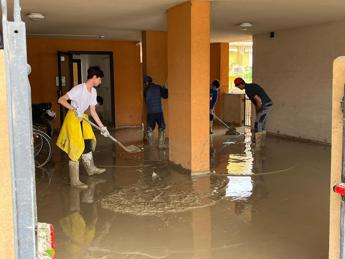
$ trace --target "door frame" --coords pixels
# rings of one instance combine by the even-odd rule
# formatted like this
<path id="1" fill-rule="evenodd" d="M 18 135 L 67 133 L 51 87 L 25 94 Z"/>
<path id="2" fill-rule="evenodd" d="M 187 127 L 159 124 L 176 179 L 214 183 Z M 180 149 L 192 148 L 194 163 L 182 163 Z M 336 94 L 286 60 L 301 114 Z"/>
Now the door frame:
<path id="1" fill-rule="evenodd" d="M 64 93 L 62 91 L 62 75 L 61 62 L 61 58 L 64 54 L 65 55 L 69 57 L 69 69 L 70 73 L 69 77 L 70 85 L 73 86 L 73 67 L 72 56 L 69 52 L 63 51 L 58 51 L 57 53 L 57 57 L 58 75 L 58 85 L 57 94 L 58 98 L 62 96 L 63 96 Z M 64 108 L 61 104 L 60 107 L 60 126 L 62 126 L 63 122 L 63 110 Z"/>
<path id="2" fill-rule="evenodd" d="M 76 63 L 77 63 L 78 71 L 78 84 L 81 84 L 82 83 L 82 79 L 81 66 L 81 60 L 79 59 L 74 59 L 72 55 L 72 67 L 74 70 L 73 64 Z"/>
<path id="3" fill-rule="evenodd" d="M 109 55 L 110 59 L 109 61 L 110 65 L 110 77 L 111 105 L 111 125 L 116 128 L 115 100 L 115 96 L 116 92 L 115 92 L 114 71 L 114 53 L 111 51 L 84 51 L 70 50 L 68 51 L 58 51 L 58 58 L 59 58 L 59 53 L 71 55 L 71 60 L 73 60 L 73 55 Z M 73 85 L 73 62 L 70 62 L 70 71 L 71 85 Z M 61 86 L 62 82 L 61 81 L 61 67 L 58 65 L 59 85 Z M 58 59 L 58 63 L 59 63 L 60 58 Z"/>

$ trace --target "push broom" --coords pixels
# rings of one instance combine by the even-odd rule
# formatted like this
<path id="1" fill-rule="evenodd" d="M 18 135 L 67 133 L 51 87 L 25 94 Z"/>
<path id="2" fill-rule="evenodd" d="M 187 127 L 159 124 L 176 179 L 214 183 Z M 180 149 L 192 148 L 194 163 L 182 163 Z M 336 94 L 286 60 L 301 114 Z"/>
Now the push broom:
<path id="1" fill-rule="evenodd" d="M 143 151 L 140 148 L 134 145 L 125 146 L 119 141 L 115 138 L 113 136 L 109 135 L 108 138 L 109 138 L 127 152 L 130 153 L 137 153 Z M 88 118 L 83 118 L 83 120 L 87 122 L 95 128 L 101 131 L 101 128 L 94 123 L 87 119 Z"/>

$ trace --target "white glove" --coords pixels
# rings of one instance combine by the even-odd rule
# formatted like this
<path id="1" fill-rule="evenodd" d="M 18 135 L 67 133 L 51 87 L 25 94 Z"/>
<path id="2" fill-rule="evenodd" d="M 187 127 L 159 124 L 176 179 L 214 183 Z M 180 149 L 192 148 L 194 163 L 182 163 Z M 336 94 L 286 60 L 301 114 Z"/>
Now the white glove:
<path id="1" fill-rule="evenodd" d="M 84 114 L 80 109 L 81 108 L 76 108 L 75 111 L 76 116 L 80 119 L 82 119 Z"/>
<path id="2" fill-rule="evenodd" d="M 107 127 L 103 126 L 101 129 L 101 135 L 103 135 L 105 137 L 109 137 L 110 135 L 109 130 L 108 132 Z"/>

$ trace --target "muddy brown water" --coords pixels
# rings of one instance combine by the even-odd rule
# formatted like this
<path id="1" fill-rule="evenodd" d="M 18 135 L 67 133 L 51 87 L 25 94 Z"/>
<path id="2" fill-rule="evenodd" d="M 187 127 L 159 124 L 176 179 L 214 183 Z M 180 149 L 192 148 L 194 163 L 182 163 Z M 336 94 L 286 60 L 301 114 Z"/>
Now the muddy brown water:
<path id="1" fill-rule="evenodd" d="M 81 165 L 81 179 L 89 185 L 89 190 L 81 191 L 70 188 L 68 184 L 68 161 L 65 155 L 55 149 L 53 160 L 42 170 L 36 170 L 38 221 L 54 223 L 57 254 L 58 259 L 83 258 L 177 258 L 291 259 L 327 259 L 328 247 L 328 236 L 330 148 L 322 145 L 295 142 L 276 138 L 268 138 L 265 150 L 261 152 L 255 152 L 252 147 L 249 133 L 241 128 L 242 136 L 225 136 L 225 130 L 217 130 L 213 140 L 213 146 L 211 150 L 211 174 L 204 177 L 191 177 L 168 164 L 168 151 L 159 151 L 155 148 L 145 147 L 145 152 L 137 154 L 127 154 L 102 137 L 98 137 L 98 145 L 94 155 L 96 164 L 104 166 L 108 172 L 99 176 L 87 177 Z M 142 136 L 139 129 L 116 131 L 116 136 L 127 144 L 143 145 L 140 141 Z"/>

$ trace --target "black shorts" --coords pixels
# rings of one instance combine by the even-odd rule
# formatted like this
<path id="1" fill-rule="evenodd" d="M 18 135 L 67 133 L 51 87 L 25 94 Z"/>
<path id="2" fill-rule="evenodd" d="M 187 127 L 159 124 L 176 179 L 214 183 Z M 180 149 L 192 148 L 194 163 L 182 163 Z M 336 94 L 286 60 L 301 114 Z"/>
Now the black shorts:
<path id="1" fill-rule="evenodd" d="M 84 154 L 88 153 L 92 151 L 92 140 L 90 139 L 84 139 L 84 145 L 85 145 L 83 153 Z M 84 123 L 80 122 L 82 133 L 83 135 L 83 124 Z"/>
<path id="2" fill-rule="evenodd" d="M 152 114 L 147 114 L 147 126 L 148 130 L 154 130 L 155 128 L 156 123 L 158 124 L 159 130 L 164 130 L 165 128 L 165 123 L 163 113 L 150 113 Z"/>

